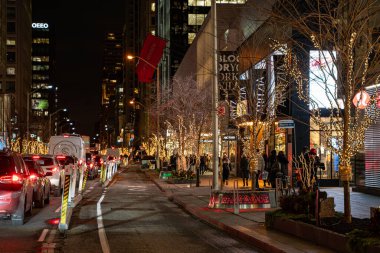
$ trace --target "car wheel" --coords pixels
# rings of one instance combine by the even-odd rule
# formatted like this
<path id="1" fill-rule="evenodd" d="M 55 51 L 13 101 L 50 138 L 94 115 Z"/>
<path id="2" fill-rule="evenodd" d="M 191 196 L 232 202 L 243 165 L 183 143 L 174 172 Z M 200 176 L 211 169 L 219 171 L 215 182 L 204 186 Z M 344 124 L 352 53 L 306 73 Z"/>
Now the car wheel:
<path id="1" fill-rule="evenodd" d="M 37 207 L 42 208 L 43 208 L 45 203 L 44 200 L 45 196 L 44 198 L 44 189 L 43 189 L 40 195 L 40 196 Z"/>
<path id="2" fill-rule="evenodd" d="M 46 199 L 44 200 L 45 204 L 49 204 L 50 202 L 50 189 L 49 189 Z"/>
<path id="3" fill-rule="evenodd" d="M 25 213 L 27 216 L 31 216 L 32 214 L 33 204 L 33 200 L 32 203 L 30 205 L 30 209 L 27 211 L 25 211 Z M 27 196 L 25 199 L 25 205 L 24 210 L 26 210 L 27 203 L 26 204 L 27 200 Z"/>

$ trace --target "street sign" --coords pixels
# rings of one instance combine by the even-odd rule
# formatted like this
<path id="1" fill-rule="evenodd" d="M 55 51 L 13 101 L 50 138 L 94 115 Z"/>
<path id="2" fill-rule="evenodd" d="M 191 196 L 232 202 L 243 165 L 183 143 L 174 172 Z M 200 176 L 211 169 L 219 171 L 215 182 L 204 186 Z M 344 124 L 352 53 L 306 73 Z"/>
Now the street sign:
<path id="1" fill-rule="evenodd" d="M 295 126 L 294 121 L 292 120 L 279 120 L 278 123 L 278 127 L 281 128 L 294 128 Z"/>

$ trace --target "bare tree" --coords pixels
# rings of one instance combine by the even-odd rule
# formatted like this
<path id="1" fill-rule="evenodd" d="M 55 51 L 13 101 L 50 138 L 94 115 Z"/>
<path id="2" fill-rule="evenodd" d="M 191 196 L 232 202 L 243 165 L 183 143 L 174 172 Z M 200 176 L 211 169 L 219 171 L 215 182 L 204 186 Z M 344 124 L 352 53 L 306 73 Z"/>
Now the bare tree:
<path id="1" fill-rule="evenodd" d="M 379 1 L 373 0 L 352 0 L 348 1 L 336 0 L 307 0 L 303 1 L 293 0 L 280 0 L 271 11 L 273 29 L 280 28 L 287 32 L 275 40 L 275 47 L 281 47 L 291 60 L 286 62 L 292 84 L 296 86 L 299 98 L 309 105 L 306 110 L 326 141 L 326 146 L 339 156 L 339 175 L 344 187 L 344 218 L 346 222 L 351 222 L 351 215 L 349 183 L 352 176 L 352 172 L 350 159 L 363 147 L 366 129 L 373 123 L 379 113 L 376 105 L 377 101 L 377 88 L 369 89 L 368 87 L 379 83 L 379 26 L 378 15 L 380 8 Z M 323 120 L 321 110 L 323 108 L 328 110 L 328 120 Z M 316 95 L 312 90 L 317 91 Z"/>
<path id="2" fill-rule="evenodd" d="M 170 96 L 170 100 L 162 105 L 160 108 L 160 112 L 165 116 L 166 121 L 163 127 L 165 130 L 170 129 L 176 137 L 175 139 L 178 144 L 178 148 L 179 154 L 183 155 L 186 153 L 195 153 L 199 154 L 199 148 L 201 133 L 206 130 L 210 120 L 211 98 L 210 100 L 211 93 L 207 87 L 198 87 L 196 81 L 191 77 L 186 77 L 172 80 L 172 90 Z"/>

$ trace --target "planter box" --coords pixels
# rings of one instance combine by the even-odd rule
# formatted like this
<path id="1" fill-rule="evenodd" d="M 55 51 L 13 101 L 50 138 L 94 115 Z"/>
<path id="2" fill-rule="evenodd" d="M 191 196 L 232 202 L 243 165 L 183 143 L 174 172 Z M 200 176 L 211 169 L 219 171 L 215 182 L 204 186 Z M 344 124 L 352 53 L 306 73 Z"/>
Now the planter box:
<path id="1" fill-rule="evenodd" d="M 295 236 L 314 243 L 331 249 L 337 252 L 345 253 L 350 252 L 348 245 L 349 238 L 347 236 L 331 231 L 309 224 L 280 217 L 272 217 L 271 215 L 270 219 L 273 219 L 272 228 L 275 230 Z M 378 246 L 368 247 L 366 252 L 371 253 L 380 252 L 380 247 Z M 267 214 L 266 216 L 266 222 L 268 219 Z"/>

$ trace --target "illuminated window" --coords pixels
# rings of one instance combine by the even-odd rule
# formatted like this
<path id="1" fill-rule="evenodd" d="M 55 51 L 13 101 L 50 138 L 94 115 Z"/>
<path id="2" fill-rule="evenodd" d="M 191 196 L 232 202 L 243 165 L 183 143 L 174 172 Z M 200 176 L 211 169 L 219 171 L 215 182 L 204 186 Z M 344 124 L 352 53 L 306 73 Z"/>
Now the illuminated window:
<path id="1" fill-rule="evenodd" d="M 32 57 L 32 61 L 35 62 L 49 62 L 49 56 L 40 56 L 36 57 Z"/>
<path id="2" fill-rule="evenodd" d="M 33 68 L 32 66 L 33 71 L 45 71 L 49 70 L 49 65 L 33 65 Z"/>
<path id="3" fill-rule="evenodd" d="M 151 5 L 151 11 L 154 12 L 155 12 L 156 8 L 155 2 L 152 2 Z"/>
<path id="4" fill-rule="evenodd" d="M 211 0 L 189 0 L 188 3 L 189 6 L 211 6 Z"/>
<path id="5" fill-rule="evenodd" d="M 16 44 L 16 40 L 12 39 L 7 39 L 6 41 L 6 45 L 9 46 L 15 46 Z"/>
<path id="6" fill-rule="evenodd" d="M 191 25 L 202 25 L 205 18 L 207 14 L 188 14 L 188 24 Z"/>
<path id="7" fill-rule="evenodd" d="M 151 30 L 151 34 L 154 35 L 155 35 L 155 30 Z"/>
<path id="8" fill-rule="evenodd" d="M 188 33 L 188 44 L 192 44 L 192 43 L 196 36 L 196 33 Z"/>
<path id="9" fill-rule="evenodd" d="M 6 70 L 6 74 L 9 75 L 15 75 L 16 73 L 15 72 L 15 68 L 13 67 L 8 67 Z"/>
<path id="10" fill-rule="evenodd" d="M 34 38 L 33 40 L 33 44 L 49 44 L 50 42 L 49 38 Z"/>

